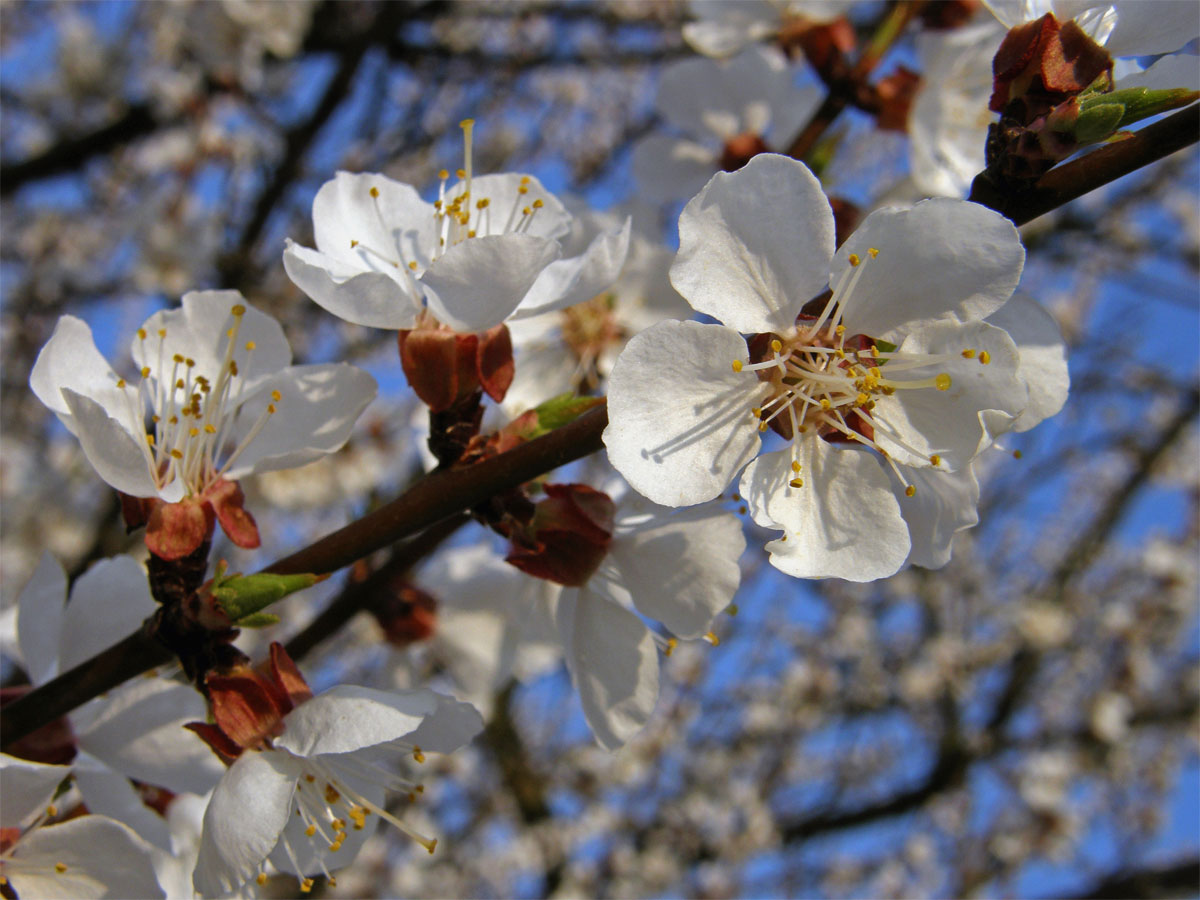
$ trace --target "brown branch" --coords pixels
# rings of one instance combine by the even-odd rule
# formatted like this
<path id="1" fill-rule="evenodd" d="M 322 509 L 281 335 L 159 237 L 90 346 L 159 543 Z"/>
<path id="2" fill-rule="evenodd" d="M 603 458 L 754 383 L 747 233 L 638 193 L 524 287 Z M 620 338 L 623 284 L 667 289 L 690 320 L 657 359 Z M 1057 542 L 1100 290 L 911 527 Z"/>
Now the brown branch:
<path id="1" fill-rule="evenodd" d="M 513 488 L 560 466 L 599 450 L 607 416 L 606 405 L 597 406 L 571 423 L 535 440 L 464 469 L 434 472 L 396 500 L 264 570 L 279 573 L 330 573 L 464 510 L 473 508 L 494 494 Z M 0 738 L 5 746 L 128 679 L 171 659 L 166 650 L 141 630 L 0 710 Z"/>
<path id="2" fill-rule="evenodd" d="M 1125 898 L 1149 898 L 1187 896 L 1194 896 L 1200 886 L 1200 858 L 1191 858 L 1171 865 L 1119 872 L 1114 874 L 1077 896 L 1083 900 L 1121 900 Z"/>
<path id="3" fill-rule="evenodd" d="M 1027 192 L 1017 193 L 1000 189 L 984 172 L 975 178 L 969 199 L 1002 213 L 1016 224 L 1021 225 L 1066 203 L 1200 140 L 1200 105 L 1193 105 L 1139 130 L 1131 136 L 1099 148 L 1076 160 L 1053 168 L 1039 179 Z"/>

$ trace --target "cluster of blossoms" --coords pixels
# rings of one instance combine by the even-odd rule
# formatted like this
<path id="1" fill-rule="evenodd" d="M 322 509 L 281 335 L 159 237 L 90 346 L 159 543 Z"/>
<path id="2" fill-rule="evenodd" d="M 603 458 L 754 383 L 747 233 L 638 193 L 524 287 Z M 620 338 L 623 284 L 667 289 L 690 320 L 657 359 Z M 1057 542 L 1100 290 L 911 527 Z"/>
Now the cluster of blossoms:
<path id="1" fill-rule="evenodd" d="M 1068 384 L 1062 341 L 1051 317 L 1017 291 L 1025 254 L 1012 222 L 981 205 L 948 198 L 874 210 L 847 238 L 816 175 L 778 150 L 816 110 L 821 94 L 797 91 L 784 53 L 745 44 L 763 37 L 794 38 L 842 12 L 844 2 L 700 5 L 687 39 L 725 60 L 687 60 L 663 73 L 659 110 L 681 137 L 651 136 L 635 150 L 633 168 L 667 200 L 699 189 L 679 217 L 679 250 L 664 281 L 668 253 L 621 216 L 575 215 L 532 174 L 476 175 L 472 165 L 473 122 L 464 120 L 465 167 L 440 173 L 436 200 L 381 174 L 340 172 L 317 192 L 312 213 L 315 249 L 287 241 L 282 263 L 291 281 L 328 312 L 357 325 L 397 331 L 400 365 L 429 414 L 429 450 L 440 469 L 463 468 L 532 438 L 600 401 L 554 394 L 607 392 L 609 423 L 603 437 L 610 465 L 572 482 L 525 484 L 470 511 L 507 545 L 502 564 L 494 538 L 453 549 L 388 587 L 389 601 L 371 607 L 392 644 L 444 654 L 457 700 L 416 684 L 398 692 L 343 684 L 316 695 L 279 643 L 259 667 L 230 646 L 236 624 L 201 577 L 217 522 L 234 545 L 255 549 L 261 540 L 238 479 L 302 465 L 339 450 L 377 390 L 373 377 L 346 363 L 294 366 L 282 326 L 231 290 L 185 293 L 181 308 L 154 313 L 137 332 L 130 351 L 137 376 L 120 377 L 98 351 L 87 323 L 65 315 L 35 362 L 30 387 L 77 438 L 102 479 L 121 493 L 129 527 L 145 525 L 151 577 L 131 558 L 102 562 L 78 581 L 65 614 L 66 576 L 47 559 L 24 594 L 11 646 L 36 686 L 140 627 L 199 645 L 181 659 L 201 694 L 165 677 L 130 685 L 73 715 L 56 740 L 22 747 L 30 762 L 5 766 L 32 785 L 4 832 L 3 875 L 13 883 L 86 870 L 64 856 L 44 866 L 46 836 L 91 827 L 108 846 L 155 847 L 159 883 L 176 877 L 208 897 L 254 889 L 273 869 L 298 876 L 303 891 L 352 861 L 380 818 L 433 852 L 435 843 L 396 816 L 386 797 L 422 792 L 413 770 L 430 753 L 453 753 L 484 728 L 481 713 L 497 689 L 562 659 L 597 743 L 616 750 L 650 721 L 658 697 L 659 663 L 683 639 L 718 643 L 714 618 L 734 605 L 746 541 L 742 522 L 721 503 L 735 480 L 743 513 L 778 536 L 765 545 L 773 566 L 795 577 L 873 581 L 911 564 L 935 568 L 947 563 L 955 534 L 977 523 L 977 465 L 1007 432 L 1028 430 L 1063 406 Z M 189 839 L 166 827 L 132 791 L 131 777 L 164 795 L 194 794 L 203 823 Z M 68 778 L 92 816 L 53 826 L 47 790 Z M 483 395 L 509 420 L 484 433 Z M 95 875 L 91 889 L 136 888 Z M 1019 73 L 1003 84 L 1012 93 L 1025 89 Z"/>

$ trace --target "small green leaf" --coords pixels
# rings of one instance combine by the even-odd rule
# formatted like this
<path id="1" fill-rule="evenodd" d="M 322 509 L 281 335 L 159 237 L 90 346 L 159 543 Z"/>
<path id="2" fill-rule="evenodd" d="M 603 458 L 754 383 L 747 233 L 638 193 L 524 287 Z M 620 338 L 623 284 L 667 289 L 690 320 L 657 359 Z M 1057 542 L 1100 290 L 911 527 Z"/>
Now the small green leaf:
<path id="1" fill-rule="evenodd" d="M 535 437 L 547 433 L 571 422 L 590 409 L 604 402 L 602 398 L 583 397 L 567 392 L 542 403 L 536 409 L 538 423 Z"/>
<path id="2" fill-rule="evenodd" d="M 245 628 L 258 628 L 267 627 L 279 623 L 280 617 L 274 614 L 263 612 L 257 612 L 244 617 L 234 622 L 237 626 Z"/>
<path id="3" fill-rule="evenodd" d="M 240 624 L 243 620 L 287 595 L 310 586 L 325 579 L 327 575 L 300 574 L 294 575 L 279 575 L 268 573 L 260 573 L 248 576 L 236 575 L 223 578 L 219 577 L 213 580 L 212 593 L 222 610 L 231 620 Z"/>

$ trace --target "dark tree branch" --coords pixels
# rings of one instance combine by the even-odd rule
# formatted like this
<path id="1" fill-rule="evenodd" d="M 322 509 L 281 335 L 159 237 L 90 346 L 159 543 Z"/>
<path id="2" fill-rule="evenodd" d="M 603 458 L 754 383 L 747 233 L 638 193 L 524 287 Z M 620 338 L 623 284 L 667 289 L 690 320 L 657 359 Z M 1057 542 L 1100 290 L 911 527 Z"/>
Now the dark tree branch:
<path id="1" fill-rule="evenodd" d="M 130 107 L 121 117 L 91 133 L 59 141 L 43 153 L 25 160 L 0 165 L 0 195 L 7 195 L 29 182 L 76 170 L 92 158 L 106 153 L 151 133 L 169 123 L 161 122 L 155 118 L 149 105 L 139 104 Z"/>
<path id="2" fill-rule="evenodd" d="M 1123 900 L 1127 898 L 1152 898 L 1194 896 L 1200 889 L 1200 858 L 1194 858 L 1166 866 L 1146 868 L 1115 873 L 1078 896 L 1082 900 Z"/>
<path id="3" fill-rule="evenodd" d="M 475 506 L 494 494 L 516 487 L 551 470 L 599 450 L 607 416 L 606 407 L 601 404 L 569 424 L 535 440 L 467 468 L 433 472 L 396 500 L 265 569 L 279 574 L 331 572 Z M 171 655 L 142 629 L 0 710 L 0 738 L 6 746 L 91 699 L 150 668 L 168 662 Z"/>
<path id="4" fill-rule="evenodd" d="M 1053 168 L 1039 179 L 1028 191 L 1019 193 L 1001 189 L 984 174 L 977 176 L 968 199 L 996 210 L 1020 225 L 1138 169 L 1167 156 L 1200 140 L 1200 105 L 1193 105 L 1137 131 L 1133 135 L 1097 149 L 1074 161 Z"/>

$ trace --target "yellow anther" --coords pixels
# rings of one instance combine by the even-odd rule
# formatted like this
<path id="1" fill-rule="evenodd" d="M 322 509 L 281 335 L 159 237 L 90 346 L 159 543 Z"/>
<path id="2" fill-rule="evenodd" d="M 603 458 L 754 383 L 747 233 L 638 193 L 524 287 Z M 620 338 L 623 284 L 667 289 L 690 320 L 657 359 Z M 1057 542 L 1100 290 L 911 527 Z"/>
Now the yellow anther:
<path id="1" fill-rule="evenodd" d="M 58 815 L 58 810 L 55 804 L 49 804 L 46 809 L 46 815 L 49 817 L 53 817 Z"/>
<path id="2" fill-rule="evenodd" d="M 477 232 L 474 230 L 469 230 L 467 236 L 469 238 L 473 238 L 477 236 Z"/>
<path id="3" fill-rule="evenodd" d="M 667 640 L 666 647 L 663 654 L 668 657 L 672 655 L 678 644 L 678 639 L 672 637 Z"/>
<path id="4" fill-rule="evenodd" d="M 455 170 L 456 177 L 461 178 L 459 179 L 465 178 L 466 174 L 465 169 L 459 168 Z"/>
<path id="5" fill-rule="evenodd" d="M 868 394 L 861 392 L 856 395 L 856 403 L 861 406 L 866 404 L 871 400 Z"/>
<path id="6" fill-rule="evenodd" d="M 305 834 L 307 837 L 311 837 L 315 834 L 317 829 L 315 824 L 310 824 L 305 830 Z"/>
<path id="7" fill-rule="evenodd" d="M 359 241 L 355 239 L 351 239 L 350 241 L 350 245 L 351 249 L 353 249 L 357 247 L 359 243 Z"/>
<path id="8" fill-rule="evenodd" d="M 331 805 L 335 803 L 339 800 L 341 795 L 335 787 L 331 783 L 327 783 L 324 790 L 325 800 Z"/>
<path id="9" fill-rule="evenodd" d="M 910 484 L 906 487 L 904 492 L 906 497 L 913 497 L 916 492 L 915 486 Z"/>
<path id="10" fill-rule="evenodd" d="M 842 324 L 838 324 L 835 329 L 835 334 L 840 336 L 844 334 L 846 330 L 845 326 Z"/>
<path id="11" fill-rule="evenodd" d="M 741 372 L 743 368 L 743 363 L 739 360 L 735 359 L 732 363 L 732 370 L 735 372 Z"/>
<path id="12" fill-rule="evenodd" d="M 179 421 L 178 417 L 173 415 L 167 419 L 169 424 L 173 425 L 177 425 Z"/>
<path id="13" fill-rule="evenodd" d="M 857 254 L 851 253 L 848 258 L 848 261 L 851 266 L 854 267 L 858 266 L 860 262 L 860 258 Z"/>
<path id="14" fill-rule="evenodd" d="M 173 355 L 173 363 L 180 364 L 184 362 L 184 357 L 180 354 L 177 353 Z"/>
<path id="15" fill-rule="evenodd" d="M 773 339 L 770 344 L 771 348 L 775 353 L 779 353 L 782 349 L 782 345 L 781 341 L 777 339 Z"/>
<path id="16" fill-rule="evenodd" d="M 719 646 L 721 640 L 714 632 L 710 631 L 704 635 L 704 639 L 710 643 L 714 647 Z"/>
<path id="17" fill-rule="evenodd" d="M 125 379 L 121 378 L 117 382 L 117 386 L 119 389 L 123 389 L 126 387 L 126 383 Z"/>
<path id="18" fill-rule="evenodd" d="M 873 366 L 868 369 L 869 373 L 873 378 L 878 379 L 882 378 L 882 374 L 880 368 L 876 366 Z"/>
<path id="19" fill-rule="evenodd" d="M 979 353 L 979 362 L 984 365 L 990 364 L 991 359 L 990 352 L 984 350 Z"/>
<path id="20" fill-rule="evenodd" d="M 482 209 L 487 208 L 490 204 L 490 198 L 481 198 L 475 204 L 477 209 Z"/>
<path id="21" fill-rule="evenodd" d="M 846 354 L 840 347 L 834 350 L 834 355 L 839 359 L 846 359 Z"/>
<path id="22" fill-rule="evenodd" d="M 432 855 L 436 848 L 438 841 L 436 838 L 432 839 L 427 848 L 429 854 Z"/>
<path id="23" fill-rule="evenodd" d="M 534 209 L 539 209 L 544 207 L 544 203 L 542 199 L 538 198 L 539 199 L 535 199 L 532 205 Z"/>
<path id="24" fill-rule="evenodd" d="M 438 171 L 438 178 L 441 180 L 445 180 L 449 178 L 449 172 L 444 168 Z"/>
<path id="25" fill-rule="evenodd" d="M 149 366 L 143 366 L 140 371 L 141 377 L 147 378 L 151 375 L 151 370 Z"/>
<path id="26" fill-rule="evenodd" d="M 939 373 L 935 379 L 936 388 L 940 391 L 946 391 L 951 387 L 952 381 L 950 375 L 946 373 Z"/>
<path id="27" fill-rule="evenodd" d="M 194 426 L 189 429 L 189 437 L 194 437 L 199 436 L 200 430 Z"/>
<path id="28" fill-rule="evenodd" d="M 256 342 L 252 341 L 247 341 L 244 348 L 248 351 L 253 351 L 256 347 Z"/>
<path id="29" fill-rule="evenodd" d="M 765 432 L 768 427 L 768 423 L 765 421 L 760 421 L 758 425 L 758 430 L 761 432 Z"/>
<path id="30" fill-rule="evenodd" d="M 1019 450 L 1014 450 L 1012 454 L 1014 459 L 1021 459 L 1023 455 L 1022 451 L 1018 449 Z"/>
<path id="31" fill-rule="evenodd" d="M 278 402 L 281 400 L 281 395 L 280 391 L 276 389 L 272 391 L 271 396 L 273 401 Z"/>
<path id="32" fill-rule="evenodd" d="M 791 463 L 791 468 L 793 472 L 798 474 L 801 470 L 802 466 L 798 461 L 794 460 Z"/>
<path id="33" fill-rule="evenodd" d="M 822 397 L 820 401 L 820 405 L 823 410 L 829 410 L 832 405 L 828 397 Z"/>
<path id="34" fill-rule="evenodd" d="M 331 887 L 336 887 L 337 883 L 336 876 L 330 875 L 327 880 L 327 884 Z"/>
<path id="35" fill-rule="evenodd" d="M 217 430 L 213 424 L 210 423 L 205 425 L 204 430 L 207 434 L 215 434 Z"/>
<path id="36" fill-rule="evenodd" d="M 68 866 L 61 862 L 56 862 L 54 867 L 56 872 L 59 874 L 63 874 L 68 871 Z"/>
<path id="37" fill-rule="evenodd" d="M 531 215 L 531 208 L 527 206 L 522 209 L 523 216 L 527 216 Z"/>
<path id="38" fill-rule="evenodd" d="M 423 763 L 425 760 L 425 756 L 421 750 L 419 746 L 414 746 L 413 751 L 413 756 L 414 760 L 418 763 Z"/>
<path id="39" fill-rule="evenodd" d="M 754 417 L 761 418 L 762 413 L 762 409 L 758 407 L 752 407 L 751 411 Z M 735 501 L 737 499 L 736 494 L 734 497 Z"/>
<path id="40" fill-rule="evenodd" d="M 155 436 L 152 434 L 146 434 L 146 438 L 148 445 L 153 446 L 155 445 Z"/>
<path id="41" fill-rule="evenodd" d="M 311 783 L 315 781 L 315 776 L 311 774 L 306 773 L 304 777 L 306 782 Z"/>
<path id="42" fill-rule="evenodd" d="M 147 336 L 147 331 L 143 328 L 139 328 L 137 331 L 137 337 L 141 340 L 145 340 Z"/>
<path id="43" fill-rule="evenodd" d="M 269 404 L 267 408 L 267 413 L 272 415 L 276 412 L 276 408 L 274 404 Z"/>
<path id="44" fill-rule="evenodd" d="M 342 846 L 343 842 L 342 840 L 337 840 L 330 844 L 329 849 L 332 852 L 336 852 L 340 850 Z"/>
<path id="45" fill-rule="evenodd" d="M 803 479 L 799 478 L 795 478 L 789 481 L 789 486 L 793 488 L 801 488 L 804 484 Z"/>
<path id="46" fill-rule="evenodd" d="M 416 271 L 418 267 L 417 261 L 412 261 L 408 263 L 408 266 L 411 270 Z"/>
<path id="47" fill-rule="evenodd" d="M 929 457 L 930 463 L 934 466 L 940 466 L 941 458 L 938 454 L 934 454 Z"/>
<path id="48" fill-rule="evenodd" d="M 879 250 L 875 248 L 868 248 L 868 252 L 871 258 L 875 258 L 879 255 Z"/>
<path id="49" fill-rule="evenodd" d="M 313 889 L 314 881 L 311 877 L 306 877 L 301 880 L 299 888 L 301 893 L 309 893 Z"/>
<path id="50" fill-rule="evenodd" d="M 975 349 L 967 348 L 969 349 L 965 349 L 961 352 L 961 356 L 966 359 L 971 359 L 975 357 L 976 353 Z"/>
<path id="51" fill-rule="evenodd" d="M 340 818 L 333 818 L 330 823 L 331 827 L 334 831 L 341 832 L 345 830 L 345 821 Z"/>
<path id="52" fill-rule="evenodd" d="M 183 458 L 183 454 L 180 450 L 176 449 L 172 449 L 169 454 L 173 459 L 180 460 Z"/>
<path id="53" fill-rule="evenodd" d="M 425 790 L 424 785 L 418 783 L 416 790 L 418 794 L 423 794 Z"/>
<path id="54" fill-rule="evenodd" d="M 739 607 L 736 603 L 732 603 L 726 608 L 725 612 L 731 616 L 737 616 L 740 610 Z"/>
<path id="55" fill-rule="evenodd" d="M 529 184 L 531 180 L 531 177 L 527 175 L 521 177 L 520 181 L 520 185 L 524 186 Z"/>
<path id="56" fill-rule="evenodd" d="M 264 872 L 260 872 L 256 877 L 256 883 L 260 886 L 265 886 L 268 881 L 268 875 Z"/>
<path id="57" fill-rule="evenodd" d="M 372 186 L 369 190 L 369 194 L 373 199 L 377 199 L 379 197 L 380 193 L 376 186 Z"/>
<path id="58" fill-rule="evenodd" d="M 160 328 L 157 333 L 160 338 L 165 338 L 167 334 L 167 330 L 164 328 Z"/>

